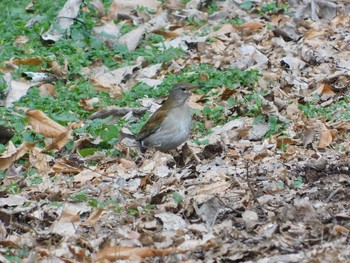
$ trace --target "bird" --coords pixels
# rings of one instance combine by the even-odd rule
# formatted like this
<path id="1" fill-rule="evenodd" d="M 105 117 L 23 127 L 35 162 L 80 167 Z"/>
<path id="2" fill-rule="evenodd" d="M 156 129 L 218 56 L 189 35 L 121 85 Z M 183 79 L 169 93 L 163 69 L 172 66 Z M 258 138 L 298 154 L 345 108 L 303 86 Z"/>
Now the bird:
<path id="1" fill-rule="evenodd" d="M 184 82 L 175 84 L 167 98 L 160 108 L 158 108 L 141 129 L 136 138 L 141 144 L 141 148 L 154 148 L 162 152 L 168 152 L 176 148 L 186 141 L 190 135 L 192 123 L 192 118 L 188 104 L 188 100 L 192 93 L 192 91 L 198 87 L 186 82 Z"/>

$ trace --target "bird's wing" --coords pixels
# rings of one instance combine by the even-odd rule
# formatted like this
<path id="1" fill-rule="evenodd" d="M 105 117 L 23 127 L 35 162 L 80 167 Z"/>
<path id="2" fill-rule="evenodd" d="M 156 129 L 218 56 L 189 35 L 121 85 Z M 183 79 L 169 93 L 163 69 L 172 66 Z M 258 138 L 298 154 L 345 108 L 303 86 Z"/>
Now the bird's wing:
<path id="1" fill-rule="evenodd" d="M 161 107 L 155 112 L 141 129 L 137 137 L 136 138 L 137 141 L 140 141 L 152 134 L 154 133 L 160 128 L 161 124 L 167 115 L 166 111 Z"/>

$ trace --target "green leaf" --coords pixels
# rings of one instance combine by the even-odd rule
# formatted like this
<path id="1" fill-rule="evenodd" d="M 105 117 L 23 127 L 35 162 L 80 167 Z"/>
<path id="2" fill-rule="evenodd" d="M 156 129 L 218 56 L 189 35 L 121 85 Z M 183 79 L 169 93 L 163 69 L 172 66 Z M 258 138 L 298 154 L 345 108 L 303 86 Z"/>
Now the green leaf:
<path id="1" fill-rule="evenodd" d="M 77 193 L 71 196 L 70 201 L 73 202 L 83 202 L 87 201 L 87 194 L 84 192 L 80 192 L 78 193 Z"/>
<path id="2" fill-rule="evenodd" d="M 253 6 L 253 2 L 248 0 L 249 1 L 244 1 L 240 6 L 240 8 L 247 11 L 251 10 Z"/>
<path id="3" fill-rule="evenodd" d="M 279 189 L 283 189 L 284 187 L 284 182 L 280 180 L 277 181 L 277 186 Z"/>
<path id="4" fill-rule="evenodd" d="M 174 192 L 172 196 L 172 197 L 176 204 L 178 204 L 178 205 L 182 203 L 183 202 L 183 198 L 180 193 L 176 192 Z"/>
<path id="5" fill-rule="evenodd" d="M 302 184 L 303 186 L 303 180 L 301 176 L 298 176 L 296 180 L 294 182 L 294 188 L 297 188 L 301 186 Z"/>
<path id="6" fill-rule="evenodd" d="M 91 155 L 98 151 L 98 149 L 96 148 L 86 148 L 78 150 L 78 152 L 82 157 L 86 157 Z"/>
<path id="7" fill-rule="evenodd" d="M 208 145 L 209 144 L 209 140 L 207 139 L 204 140 L 194 139 L 194 142 L 198 145 Z"/>

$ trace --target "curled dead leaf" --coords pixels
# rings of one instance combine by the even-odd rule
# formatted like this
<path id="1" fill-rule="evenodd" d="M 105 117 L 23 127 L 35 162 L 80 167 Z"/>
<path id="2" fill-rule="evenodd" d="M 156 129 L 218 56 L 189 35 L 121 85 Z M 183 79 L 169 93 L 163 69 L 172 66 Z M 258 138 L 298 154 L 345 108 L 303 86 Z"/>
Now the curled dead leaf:
<path id="1" fill-rule="evenodd" d="M 331 231 L 332 235 L 343 235 L 348 236 L 350 234 L 350 230 L 347 228 L 343 226 L 339 225 L 334 225 Z"/>
<path id="2" fill-rule="evenodd" d="M 59 150 L 63 148 L 67 143 L 71 136 L 72 129 L 67 129 L 67 130 L 56 137 L 51 144 L 48 145 L 42 150 L 43 152 L 51 150 Z"/>
<path id="3" fill-rule="evenodd" d="M 320 149 L 324 149 L 330 145 L 332 143 L 333 139 L 331 130 L 327 128 L 327 126 L 323 123 L 322 122 L 321 129 L 320 138 L 318 148 Z"/>
<path id="4" fill-rule="evenodd" d="M 29 158 L 31 165 L 37 169 L 39 173 L 44 173 L 46 174 L 51 172 L 51 167 L 49 164 L 52 160 L 53 162 L 54 157 L 51 156 L 46 154 L 41 153 L 41 149 L 34 147 L 30 152 Z"/>
<path id="5" fill-rule="evenodd" d="M 42 95 L 46 95 L 55 97 L 56 95 L 56 91 L 55 86 L 49 83 L 46 83 L 42 85 L 39 88 L 39 94 Z"/>
<path id="6" fill-rule="evenodd" d="M 151 247 L 129 247 L 115 246 L 107 247 L 99 251 L 95 256 L 93 260 L 95 262 L 100 262 L 105 260 L 114 261 L 119 259 L 140 260 L 147 257 L 165 256 L 178 253 L 185 253 L 185 251 L 180 249 L 175 248 L 159 249 Z"/>
<path id="7" fill-rule="evenodd" d="M 78 15 L 80 10 L 80 6 L 82 2 L 81 0 L 68 0 L 58 14 L 56 18 L 48 31 L 43 34 L 42 37 L 43 40 L 49 43 L 53 43 L 57 41 L 62 38 L 65 34 L 69 32 L 69 28 L 72 26 L 75 21 L 75 19 Z"/>
<path id="8" fill-rule="evenodd" d="M 43 112 L 39 110 L 28 110 L 26 113 L 28 119 L 33 131 L 41 134 L 48 137 L 54 138 L 67 131 L 67 128 L 59 124 L 51 119 Z"/>
<path id="9" fill-rule="evenodd" d="M 24 47 L 24 46 L 29 40 L 30 39 L 26 36 L 16 36 L 15 39 L 14 44 L 20 47 Z"/>
<path id="10" fill-rule="evenodd" d="M 95 224 L 100 218 L 104 209 L 100 208 L 98 209 L 92 213 L 91 213 L 89 217 L 85 222 L 81 223 L 81 226 L 91 226 Z"/>
<path id="11" fill-rule="evenodd" d="M 42 59 L 37 57 L 32 57 L 34 58 L 26 58 L 20 59 L 16 59 L 12 61 L 12 64 L 19 66 L 20 65 L 32 65 L 30 66 L 36 65 L 40 65 L 43 61 Z"/>
<path id="12" fill-rule="evenodd" d="M 22 145 L 17 148 L 11 143 L 13 142 L 9 142 L 7 149 L 4 153 L 0 158 L 0 170 L 4 170 L 10 167 L 14 161 L 15 161 L 20 158 L 31 149 L 34 147 L 33 145 L 27 142 L 23 143 Z"/>
<path id="13" fill-rule="evenodd" d="M 82 170 L 82 168 L 80 166 L 80 164 L 74 163 L 64 158 L 62 158 L 57 161 L 56 162 L 52 167 L 55 173 L 70 174 L 79 174 Z"/>
<path id="14" fill-rule="evenodd" d="M 262 23 L 254 21 L 249 21 L 251 22 L 247 22 L 242 25 L 236 25 L 234 26 L 236 29 L 247 30 L 255 31 L 263 28 L 264 25 Z"/>
<path id="15" fill-rule="evenodd" d="M 3 77 L 6 82 L 8 88 L 8 92 L 5 101 L 5 107 L 11 107 L 13 106 L 13 102 L 18 101 L 22 96 L 26 95 L 29 88 L 35 85 L 35 84 L 27 82 L 13 80 L 11 74 L 7 73 Z"/>

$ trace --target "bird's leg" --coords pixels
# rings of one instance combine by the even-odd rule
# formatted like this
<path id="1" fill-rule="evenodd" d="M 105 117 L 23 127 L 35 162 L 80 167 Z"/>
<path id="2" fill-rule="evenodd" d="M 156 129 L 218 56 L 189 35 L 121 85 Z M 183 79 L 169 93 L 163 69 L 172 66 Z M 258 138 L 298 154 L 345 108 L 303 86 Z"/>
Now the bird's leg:
<path id="1" fill-rule="evenodd" d="M 187 143 L 185 143 L 182 148 L 182 150 L 184 158 L 185 159 L 185 155 L 187 158 L 187 156 L 192 157 L 196 160 L 197 163 L 201 163 L 201 161 L 194 151 L 192 149 Z M 186 162 L 184 159 L 184 163 L 186 163 Z"/>

